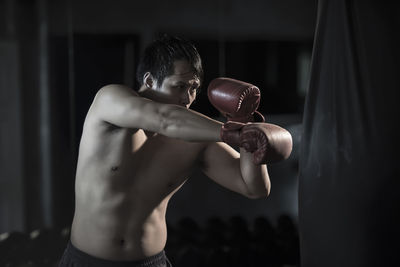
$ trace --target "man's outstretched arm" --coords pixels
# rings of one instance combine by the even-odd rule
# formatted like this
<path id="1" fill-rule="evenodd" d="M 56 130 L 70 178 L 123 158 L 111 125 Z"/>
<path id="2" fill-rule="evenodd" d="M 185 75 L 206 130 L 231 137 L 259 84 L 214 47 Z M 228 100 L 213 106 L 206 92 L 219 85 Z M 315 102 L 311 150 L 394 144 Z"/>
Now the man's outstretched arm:
<path id="1" fill-rule="evenodd" d="M 173 138 L 181 139 L 187 141 L 220 141 L 220 131 L 223 124 L 199 113 L 177 105 L 158 103 L 148 99 L 139 96 L 131 88 L 121 85 L 107 85 L 99 90 L 89 112 L 93 113 L 98 119 L 123 128 L 143 129 L 154 132 Z"/>

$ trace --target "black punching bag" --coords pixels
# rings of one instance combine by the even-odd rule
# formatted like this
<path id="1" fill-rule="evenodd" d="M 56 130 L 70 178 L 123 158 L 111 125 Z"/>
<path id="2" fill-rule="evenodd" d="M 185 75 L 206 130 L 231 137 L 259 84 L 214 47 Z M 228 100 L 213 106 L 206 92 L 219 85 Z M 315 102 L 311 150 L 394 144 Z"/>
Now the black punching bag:
<path id="1" fill-rule="evenodd" d="M 303 123 L 304 129 L 301 148 L 299 188 L 299 221 L 301 256 L 301 267 L 331 267 L 400 266 L 400 177 L 399 173 L 400 157 L 399 145 L 400 103 L 399 93 L 400 89 L 400 10 L 398 1 L 358 0 L 320 0 L 318 4 L 318 12 L 312 61 L 310 86 L 306 101 Z"/>

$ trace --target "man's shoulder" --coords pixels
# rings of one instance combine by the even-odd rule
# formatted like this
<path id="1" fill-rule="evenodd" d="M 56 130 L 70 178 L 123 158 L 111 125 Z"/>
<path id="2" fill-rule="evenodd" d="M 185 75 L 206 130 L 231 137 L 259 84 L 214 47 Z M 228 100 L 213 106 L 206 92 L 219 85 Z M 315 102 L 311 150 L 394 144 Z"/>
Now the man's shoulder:
<path id="1" fill-rule="evenodd" d="M 95 128 L 98 129 L 99 127 L 105 129 L 115 129 L 120 128 L 114 125 L 103 120 L 100 114 L 114 105 L 117 105 L 118 99 L 126 95 L 136 95 L 137 93 L 132 89 L 127 86 L 120 84 L 109 84 L 100 88 L 95 95 L 90 107 L 87 113 L 84 124 L 84 130 L 87 130 Z"/>
<path id="2" fill-rule="evenodd" d="M 100 96 L 105 96 L 125 94 L 137 96 L 139 96 L 139 94 L 133 89 L 132 88 L 122 84 L 109 84 L 100 88 L 97 93 L 95 99 Z"/>
<path id="3" fill-rule="evenodd" d="M 101 114 L 108 113 L 112 113 L 112 111 L 117 109 L 121 107 L 124 102 L 129 98 L 134 97 L 140 97 L 138 93 L 133 89 L 125 85 L 119 84 L 110 84 L 102 87 L 98 90 L 94 98 L 88 111 L 87 118 L 96 117 Z"/>

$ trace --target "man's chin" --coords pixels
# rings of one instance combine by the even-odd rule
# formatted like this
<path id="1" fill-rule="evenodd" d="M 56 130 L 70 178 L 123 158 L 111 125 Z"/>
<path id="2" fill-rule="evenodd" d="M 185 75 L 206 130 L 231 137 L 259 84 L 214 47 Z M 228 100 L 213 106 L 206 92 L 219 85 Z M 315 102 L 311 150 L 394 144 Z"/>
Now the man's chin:
<path id="1" fill-rule="evenodd" d="M 176 105 L 189 109 L 190 107 L 190 105 L 178 104 Z"/>

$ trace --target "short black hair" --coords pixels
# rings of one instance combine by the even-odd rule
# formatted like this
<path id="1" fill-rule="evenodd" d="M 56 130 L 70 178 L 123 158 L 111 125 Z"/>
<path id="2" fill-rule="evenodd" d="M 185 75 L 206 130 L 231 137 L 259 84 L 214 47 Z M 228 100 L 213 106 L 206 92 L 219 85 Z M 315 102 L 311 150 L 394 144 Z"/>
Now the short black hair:
<path id="1" fill-rule="evenodd" d="M 141 87 L 143 84 L 143 77 L 146 72 L 150 72 L 153 77 L 159 85 L 164 81 L 165 77 L 173 74 L 174 68 L 173 63 L 177 60 L 185 60 L 192 66 L 192 70 L 200 80 L 200 84 L 202 84 L 203 78 L 203 70 L 201 58 L 195 46 L 189 41 L 179 37 L 163 34 L 146 47 L 146 48 L 138 64 L 136 77 Z"/>

